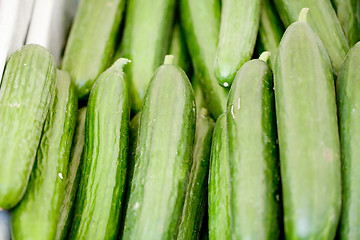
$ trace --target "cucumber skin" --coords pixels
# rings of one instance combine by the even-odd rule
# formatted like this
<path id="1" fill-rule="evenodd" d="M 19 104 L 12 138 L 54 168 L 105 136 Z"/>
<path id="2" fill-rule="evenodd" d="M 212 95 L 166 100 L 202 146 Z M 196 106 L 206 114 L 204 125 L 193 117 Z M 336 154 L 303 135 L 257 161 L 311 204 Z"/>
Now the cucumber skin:
<path id="1" fill-rule="evenodd" d="M 70 154 L 71 146 L 75 129 L 77 110 L 77 98 L 75 93 L 75 89 L 68 73 L 61 71 L 57 71 L 57 75 L 55 95 L 51 103 L 49 113 L 44 126 L 43 133 L 37 154 L 36 162 L 32 171 L 26 192 L 20 203 L 11 211 L 11 215 L 12 235 L 14 239 L 54 239 L 57 231 L 57 226 L 60 216 L 65 190 L 65 183 L 68 177 L 67 171 Z"/>
<path id="2" fill-rule="evenodd" d="M 225 87 L 230 87 L 237 72 L 245 62 L 251 59 L 255 46 L 260 20 L 260 0 L 254 0 L 250 1 L 244 0 L 223 0 L 222 2 L 220 35 L 215 60 L 215 74 L 219 84 Z"/>
<path id="3" fill-rule="evenodd" d="M 213 133 L 210 162 L 209 177 L 209 189 L 208 193 L 209 207 L 208 209 L 209 213 L 209 239 L 213 240 L 222 239 L 231 239 L 230 218 L 231 220 L 230 201 L 230 167 L 228 151 L 228 138 L 227 129 L 226 112 L 217 119 Z"/>
<path id="4" fill-rule="evenodd" d="M 173 65 L 165 64 L 156 71 L 149 85 L 141 112 L 139 139 L 136 153 L 135 166 L 130 197 L 126 215 L 124 232 L 122 239 L 172 239 L 177 237 L 177 230 L 181 216 L 192 160 L 192 154 L 195 131 L 196 114 L 194 97 L 189 80 L 181 69 Z"/>
<path id="5" fill-rule="evenodd" d="M 288 0 L 274 0 L 276 7 L 281 18 L 286 27 L 297 20 L 301 9 L 306 7 L 310 9 L 308 15 L 308 22 L 313 29 L 317 32 L 325 47 L 329 56 L 335 71 L 336 76 L 349 49 L 349 46 L 345 37 L 344 33 L 333 9 L 330 0 L 300 0 L 296 1 Z"/>
<path id="6" fill-rule="evenodd" d="M 220 23 L 220 4 L 218 0 L 180 0 L 180 12 L 181 26 L 184 31 L 185 40 L 194 66 L 195 76 L 199 81 L 201 90 L 202 90 L 206 107 L 209 111 L 212 118 L 215 119 L 225 111 L 228 92 L 228 89 L 222 88 L 218 83 L 215 76 L 214 68 L 214 64 L 219 35 Z"/>
<path id="7" fill-rule="evenodd" d="M 209 167 L 211 143 L 212 139 L 212 134 L 214 126 L 214 121 L 209 117 L 206 109 L 202 109 L 197 117 L 196 123 L 195 138 L 193 156 L 193 163 L 190 174 L 182 215 L 179 227 L 177 239 L 199 239 L 201 227 L 205 212 L 207 193 L 207 183 Z"/>
<path id="8" fill-rule="evenodd" d="M 40 140 L 46 116 L 50 107 L 50 103 L 55 91 L 55 76 L 56 72 L 54 60 L 51 54 L 44 48 L 38 45 L 29 44 L 19 49 L 12 55 L 7 63 L 2 81 L 0 93 L 0 130 L 0 136 L 7 136 L 0 138 L 0 166 L 0 207 L 4 209 L 11 209 L 19 202 L 25 193 L 28 182 L 35 159 L 36 153 Z"/>
<path id="9" fill-rule="evenodd" d="M 359 81 L 360 81 L 359 75 L 360 53 L 360 43 L 357 43 L 349 52 L 341 69 L 338 79 L 336 80 L 337 100 L 341 149 L 342 167 L 342 198 L 343 202 L 342 207 L 342 213 L 339 228 L 339 233 L 340 239 L 360 239 L 359 203 L 360 193 L 358 185 L 360 179 L 359 176 L 360 163 L 358 159 L 359 153 L 359 145 L 360 139 L 358 123 L 360 119 L 359 111 L 360 101 L 358 93 L 360 89 Z"/>
<path id="10" fill-rule="evenodd" d="M 337 4 L 337 14 L 339 21 L 341 24 L 344 31 L 345 36 L 346 36 L 350 47 L 354 46 L 360 39 L 360 2 L 357 0 L 338 0 L 336 6 Z"/>
<path id="11" fill-rule="evenodd" d="M 191 62 L 185 42 L 183 35 L 180 29 L 180 24 L 176 23 L 173 29 L 170 45 L 169 50 L 169 54 L 174 56 L 174 64 L 179 66 L 179 67 L 185 71 L 185 73 L 189 74 L 191 69 Z"/>
<path id="12" fill-rule="evenodd" d="M 122 69 L 125 63 L 123 59 L 119 59 L 110 68 L 100 75 L 93 87 L 89 97 L 85 127 L 85 140 L 84 159 L 81 179 L 77 197 L 72 227 L 70 232 L 69 239 L 114 239 L 117 237 L 125 183 L 128 145 L 128 130 L 130 110 L 130 106 L 128 88 L 126 77 Z"/>
<path id="13" fill-rule="evenodd" d="M 66 239 L 70 228 L 74 210 L 76 200 L 76 196 L 78 188 L 80 182 L 84 148 L 85 142 L 85 127 L 86 111 L 86 107 L 82 107 L 84 108 L 79 109 L 77 124 L 75 131 L 74 138 L 70 155 L 69 162 L 67 177 L 65 185 L 65 190 L 64 199 L 60 211 L 60 215 L 57 227 L 56 240 L 62 239 Z"/>
<path id="14" fill-rule="evenodd" d="M 94 0 L 80 0 L 77 10 L 66 45 L 62 63 L 62 69 L 69 72 L 76 86 L 77 92 L 79 99 L 87 98 L 96 79 L 111 63 L 113 54 L 119 31 L 126 0 L 106 0 L 102 1 Z"/>
<path id="15" fill-rule="evenodd" d="M 340 152 L 334 86 L 331 63 L 324 47 L 320 39 L 307 23 L 296 22 L 287 29 L 280 44 L 276 58 L 275 69 L 275 95 L 281 169 L 284 215 L 285 235 L 286 239 L 333 239 L 339 219 L 341 204 L 341 197 Z"/>

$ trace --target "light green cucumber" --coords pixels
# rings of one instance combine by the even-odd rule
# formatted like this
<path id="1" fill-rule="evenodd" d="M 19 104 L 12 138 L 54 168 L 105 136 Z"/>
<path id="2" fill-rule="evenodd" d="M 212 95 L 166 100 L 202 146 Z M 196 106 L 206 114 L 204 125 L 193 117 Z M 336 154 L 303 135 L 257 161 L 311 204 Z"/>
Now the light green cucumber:
<path id="1" fill-rule="evenodd" d="M 180 29 L 180 24 L 176 23 L 174 27 L 171 39 L 169 50 L 169 54 L 174 56 L 174 64 L 179 66 L 181 68 L 188 74 L 191 69 L 191 62 L 189 57 L 187 48 L 182 33 Z"/>

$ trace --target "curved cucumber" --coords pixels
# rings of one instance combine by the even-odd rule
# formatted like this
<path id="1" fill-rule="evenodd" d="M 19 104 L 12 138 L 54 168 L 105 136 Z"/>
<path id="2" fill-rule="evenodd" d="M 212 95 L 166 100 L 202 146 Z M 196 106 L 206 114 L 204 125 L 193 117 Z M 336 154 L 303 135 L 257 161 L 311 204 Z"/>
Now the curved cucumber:
<path id="1" fill-rule="evenodd" d="M 342 167 L 342 194 L 343 198 L 341 219 L 339 227 L 340 239 L 360 239 L 360 223 L 359 219 L 360 213 L 360 191 L 359 187 L 360 177 L 359 173 L 360 169 L 360 162 L 358 157 L 360 153 L 360 149 L 359 145 L 360 141 L 360 129 L 358 125 L 360 118 L 360 98 L 359 94 L 360 88 L 360 77 L 359 73 L 360 59 L 360 43 L 357 43 L 349 52 L 345 60 L 336 83 L 338 112 L 340 131 Z"/>
<path id="2" fill-rule="evenodd" d="M 206 109 L 201 109 L 196 121 L 196 127 L 193 157 L 193 162 L 189 178 L 189 182 L 185 198 L 184 206 L 178 232 L 177 239 L 199 239 L 201 227 L 205 212 L 207 193 L 207 181 L 208 177 L 211 143 L 214 124 L 213 120 L 209 117 Z"/>
<path id="3" fill-rule="evenodd" d="M 230 86 L 237 72 L 244 63 L 251 59 L 255 45 L 260 21 L 260 0 L 253 0 L 249 1 L 245 0 L 223 0 L 222 2 L 220 36 L 215 59 L 215 72 L 217 80 L 222 86 L 226 87 Z"/>
<path id="4" fill-rule="evenodd" d="M 37 154 L 37 158 L 33 169 L 25 195 L 21 201 L 11 212 L 12 235 L 14 239 L 54 239 L 56 235 L 57 226 L 60 216 L 65 193 L 66 182 L 68 178 L 68 166 L 72 141 L 76 123 L 77 105 L 77 100 L 74 87 L 68 73 L 58 70 L 56 84 L 55 95 L 52 101 L 49 113 L 45 123 L 43 133 Z"/>
<path id="5" fill-rule="evenodd" d="M 195 102 L 190 83 L 184 72 L 178 67 L 171 64 L 171 56 L 166 56 L 165 63 L 155 73 L 150 83 L 141 112 L 139 136 L 132 186 L 126 215 L 124 233 L 122 239 L 171 239 L 176 238 L 184 202 L 187 185 L 192 162 L 192 154 L 195 131 Z"/>
<path id="6" fill-rule="evenodd" d="M 350 47 L 351 47 L 357 43 L 360 39 L 360 1 L 356 0 L 338 0 L 336 5 L 337 7 L 337 14 L 339 21 L 341 24 L 348 41 Z"/>
<path id="7" fill-rule="evenodd" d="M 43 47 L 36 45 L 26 45 L 18 50 L 12 55 L 7 63 L 0 90 L 0 164 L 0 208 L 9 209 L 15 206 L 21 199 L 24 195 L 35 159 L 37 149 L 39 144 L 44 123 L 50 106 L 50 102 L 55 90 L 55 73 L 56 71 L 52 55 Z"/>
<path id="8" fill-rule="evenodd" d="M 340 213 L 341 197 L 340 152 L 336 108 L 334 83 L 331 64 L 325 48 L 320 39 L 308 24 L 304 22 L 296 22 L 288 27 L 281 41 L 276 58 L 275 67 L 275 88 L 276 112 L 280 153 L 285 233 L 286 239 L 334 239 Z"/>
<path id="9" fill-rule="evenodd" d="M 230 170 L 228 150 L 228 138 L 227 131 L 226 112 L 217 119 L 213 134 L 211 150 L 210 167 L 209 172 L 208 193 L 209 209 L 208 207 L 209 217 L 209 239 L 213 240 L 222 239 L 231 239 L 230 218 Z"/>
<path id="10" fill-rule="evenodd" d="M 81 179 L 77 197 L 73 221 L 69 239 L 116 239 L 118 232 L 120 216 L 125 185 L 128 143 L 128 130 L 130 110 L 130 106 L 128 89 L 126 77 L 123 71 L 123 66 L 130 60 L 124 59 L 119 59 L 112 66 L 99 76 L 91 91 L 87 108 L 87 112 L 85 128 L 85 140 L 84 159 Z"/>

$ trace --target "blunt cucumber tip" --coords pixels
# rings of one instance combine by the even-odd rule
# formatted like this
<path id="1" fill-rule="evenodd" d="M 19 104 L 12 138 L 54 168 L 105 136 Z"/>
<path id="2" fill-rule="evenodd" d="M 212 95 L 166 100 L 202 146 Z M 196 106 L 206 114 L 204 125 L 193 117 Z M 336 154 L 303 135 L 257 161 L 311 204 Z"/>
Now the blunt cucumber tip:
<path id="1" fill-rule="evenodd" d="M 259 58 L 261 60 L 267 63 L 271 55 L 271 52 L 267 51 L 265 51 L 262 53 L 261 54 Z"/>
<path id="2" fill-rule="evenodd" d="M 174 56 L 172 55 L 166 55 L 164 59 L 164 64 L 173 64 L 174 58 Z"/>
<path id="3" fill-rule="evenodd" d="M 303 22 L 307 23 L 307 17 L 309 9 L 310 8 L 302 8 L 300 12 L 298 20 L 299 22 Z"/>
<path id="4" fill-rule="evenodd" d="M 113 67 L 117 68 L 115 69 L 123 70 L 124 66 L 131 62 L 132 61 L 126 58 L 119 58 L 113 65 Z"/>

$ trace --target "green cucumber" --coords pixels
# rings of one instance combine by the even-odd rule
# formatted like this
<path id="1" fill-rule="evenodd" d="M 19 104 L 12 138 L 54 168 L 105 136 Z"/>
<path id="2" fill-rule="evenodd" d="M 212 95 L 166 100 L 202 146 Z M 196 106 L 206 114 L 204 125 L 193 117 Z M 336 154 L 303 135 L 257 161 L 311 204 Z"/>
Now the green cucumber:
<path id="1" fill-rule="evenodd" d="M 194 67 L 196 77 L 199 81 L 206 105 L 206 106 L 214 120 L 226 110 L 226 103 L 228 90 L 221 87 L 216 80 L 214 69 L 214 62 L 216 54 L 216 50 L 218 42 L 220 25 L 220 5 L 218 0 L 180 0 L 180 10 L 181 26 L 184 31 L 187 45 Z"/>
<path id="2" fill-rule="evenodd" d="M 340 239 L 360 239 L 360 223 L 359 219 L 360 213 L 360 195 L 359 186 L 360 178 L 359 174 L 360 166 L 359 157 L 360 129 L 358 125 L 360 118 L 359 112 L 360 108 L 360 98 L 359 94 L 360 88 L 360 77 L 359 73 L 360 59 L 360 43 L 357 43 L 349 52 L 346 58 L 336 81 L 337 102 L 339 121 L 339 127 L 341 148 L 342 168 L 342 194 L 343 198 L 342 207 L 342 213 L 339 228 Z"/>
<path id="3" fill-rule="evenodd" d="M 197 79 L 195 75 L 194 74 L 191 82 L 194 93 L 195 98 L 196 106 L 197 111 L 203 108 L 206 108 L 206 103 L 205 105 L 204 99 L 203 97 L 201 88 L 199 84 L 199 80 Z"/>
<path id="4" fill-rule="evenodd" d="M 189 81 L 184 72 L 178 67 L 171 64 L 173 56 L 166 56 L 164 63 L 155 73 L 149 85 L 141 112 L 138 144 L 136 153 L 135 166 L 129 202 L 126 215 L 124 233 L 121 239 L 171 239 L 176 238 L 184 202 L 187 185 L 192 162 L 192 154 L 195 131 L 196 112 L 193 91 Z"/>
<path id="5" fill-rule="evenodd" d="M 113 53 L 117 39 L 121 21 L 125 4 L 125 0 L 105 0 L 101 1 L 95 0 L 81 0 L 78 7 L 65 49 L 62 65 L 62 69 L 69 72 L 76 86 L 78 96 L 82 99 L 87 97 L 96 79 L 111 63 Z"/>
<path id="6" fill-rule="evenodd" d="M 331 63 L 323 44 L 318 36 L 306 21 L 306 16 L 304 8 L 297 22 L 289 26 L 282 39 L 277 53 L 274 72 L 276 109 L 280 155 L 284 216 L 285 233 L 286 239 L 333 239 L 335 234 L 339 219 L 341 204 L 341 193 L 340 154 L 334 84 Z"/>
<path id="7" fill-rule="evenodd" d="M 274 0 L 276 7 L 281 18 L 286 27 L 297 20 L 299 13 L 302 8 L 310 8 L 308 19 L 309 24 L 319 36 L 325 47 L 329 56 L 335 71 L 335 74 L 337 74 L 348 51 L 349 47 L 343 31 L 332 6 L 330 0 Z"/>
<path id="8" fill-rule="evenodd" d="M 81 172 L 83 157 L 83 151 L 85 143 L 85 127 L 86 111 L 86 107 L 82 107 L 84 108 L 79 109 L 78 119 L 73 141 L 72 148 L 70 156 L 67 177 L 65 184 L 65 194 L 63 202 L 60 211 L 60 215 L 57 227 L 56 240 L 62 239 L 66 239 L 68 232 L 70 228 L 73 215 L 78 187 L 81 176 Z"/>
<path id="9" fill-rule="evenodd" d="M 53 57 L 46 49 L 38 45 L 29 44 L 21 48 L 12 55 L 7 63 L 2 82 L 0 92 L 0 156 L 0 207 L 4 209 L 9 209 L 15 206 L 21 199 L 24 195 L 35 159 L 37 149 L 39 144 L 44 123 L 50 107 L 50 103 L 55 91 L 55 78 L 56 70 Z"/>
<path id="10" fill-rule="evenodd" d="M 209 205 L 208 209 L 209 219 L 209 239 L 213 240 L 222 239 L 231 239 L 230 218 L 230 168 L 228 150 L 228 140 L 227 129 L 226 112 L 217 119 L 213 134 L 211 150 L 210 164 L 208 186 L 208 197 Z"/>
<path id="11" fill-rule="evenodd" d="M 127 81 L 123 69 L 124 65 L 130 60 L 124 59 L 119 59 L 112 66 L 99 76 L 94 85 L 89 97 L 85 127 L 85 140 L 84 159 L 81 179 L 77 197 L 72 227 L 70 232 L 69 239 L 116 239 L 118 232 L 125 183 L 128 145 L 128 133 L 130 110 L 130 104 Z"/>
<path id="12" fill-rule="evenodd" d="M 160 0 L 156 1 L 140 0 L 132 0 L 128 2 L 126 14 L 125 26 L 121 44 L 118 55 L 126 58 L 131 59 L 132 63 L 125 71 L 130 84 L 132 111 L 137 112 L 140 110 L 147 88 L 155 70 L 160 66 L 167 52 L 171 34 L 171 28 L 173 25 L 173 19 L 175 7 L 175 0 Z"/>
<path id="13" fill-rule="evenodd" d="M 337 14 L 339 21 L 341 24 L 348 41 L 350 47 L 351 47 L 357 43 L 360 39 L 360 1 L 356 0 L 341 0 L 337 1 Z"/>
<path id="14" fill-rule="evenodd" d="M 37 154 L 36 161 L 33 168 L 25 195 L 21 201 L 11 212 L 12 235 L 14 239 L 54 239 L 57 231 L 57 226 L 61 213 L 62 204 L 64 199 L 66 184 L 68 177 L 68 166 L 72 141 L 75 129 L 77 109 L 77 100 L 75 90 L 68 73 L 63 71 L 57 71 L 55 94 L 44 126 L 43 133 Z"/>
<path id="15" fill-rule="evenodd" d="M 270 54 L 266 52 L 258 59 L 252 60 L 243 65 L 236 76 L 230 91 L 228 100 L 227 119 L 228 131 L 231 199 L 230 203 L 231 209 L 231 230 L 236 239 L 278 239 L 280 235 L 280 203 L 279 190 L 280 186 L 279 175 L 280 175 L 276 142 L 276 129 L 275 108 L 273 86 L 273 78 L 271 69 L 262 59 L 267 59 Z"/>
<path id="16" fill-rule="evenodd" d="M 174 64 L 177 65 L 185 71 L 185 73 L 189 73 L 191 66 L 191 62 L 189 59 L 188 53 L 184 39 L 180 29 L 180 26 L 177 22 L 174 27 L 170 44 L 169 50 L 169 54 L 174 56 Z"/>
<path id="17" fill-rule="evenodd" d="M 208 177 L 211 143 L 214 124 L 213 120 L 208 115 L 208 111 L 203 108 L 200 111 L 196 121 L 196 127 L 193 157 L 193 162 L 189 178 L 189 182 L 186 193 L 183 211 L 179 227 L 177 239 L 181 239 L 185 240 L 190 239 L 199 239 L 201 227 L 203 221 L 207 199 L 207 181 Z"/>
<path id="18" fill-rule="evenodd" d="M 215 74 L 219 84 L 225 87 L 230 87 L 237 72 L 245 62 L 251 59 L 255 46 L 260 20 L 260 0 L 223 0 L 222 2 L 220 35 L 215 60 Z"/>

